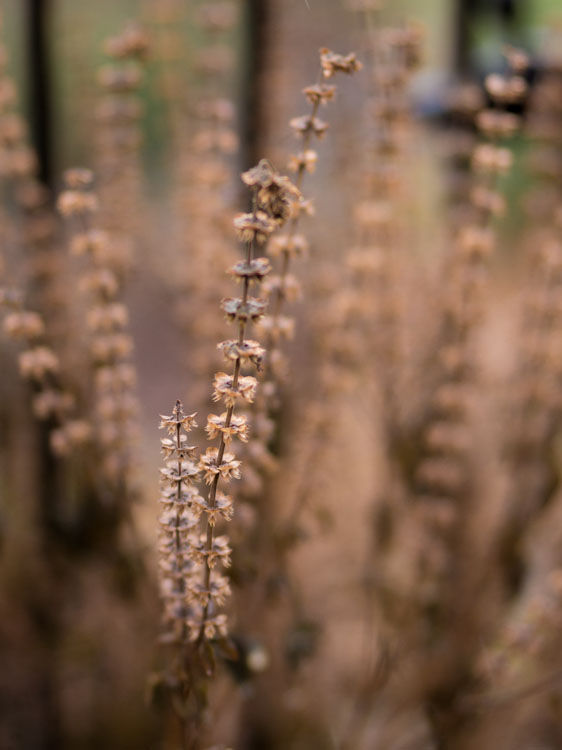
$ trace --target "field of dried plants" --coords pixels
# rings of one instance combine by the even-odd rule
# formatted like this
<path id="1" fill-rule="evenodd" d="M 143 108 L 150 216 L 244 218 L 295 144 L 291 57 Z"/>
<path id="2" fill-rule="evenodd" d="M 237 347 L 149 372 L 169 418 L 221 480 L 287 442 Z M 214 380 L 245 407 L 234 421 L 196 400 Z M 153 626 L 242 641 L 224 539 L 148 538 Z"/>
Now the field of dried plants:
<path id="1" fill-rule="evenodd" d="M 435 31 L 380 0 L 327 0 L 324 4 L 275 0 L 123 0 L 123 4 L 60 4 L 52 19 L 50 49 L 55 75 L 35 89 L 14 36 L 23 21 L 8 1 L 0 32 L 0 750 L 558 750 L 562 745 L 562 62 L 554 24 L 539 51 L 503 44 L 496 68 L 452 80 L 427 99 L 424 61 L 436 58 Z"/>

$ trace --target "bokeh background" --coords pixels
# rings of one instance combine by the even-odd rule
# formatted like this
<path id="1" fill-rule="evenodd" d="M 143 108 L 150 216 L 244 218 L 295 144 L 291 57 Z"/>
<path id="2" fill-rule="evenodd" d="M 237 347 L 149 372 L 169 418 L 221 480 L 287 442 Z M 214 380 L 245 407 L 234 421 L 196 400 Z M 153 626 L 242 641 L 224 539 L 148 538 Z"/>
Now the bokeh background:
<path id="1" fill-rule="evenodd" d="M 491 221 L 496 247 L 485 268 L 456 266 L 456 237 L 470 222 L 471 155 L 478 136 L 472 115 L 488 102 L 482 88 L 489 73 L 507 73 L 504 44 L 526 49 L 528 90 L 522 102 L 499 104 L 530 122 L 541 113 L 560 123 L 562 10 L 557 0 L 395 0 L 365 12 L 338 0 L 235 0 L 233 21 L 214 31 L 201 22 L 202 0 L 3 0 L 1 25 L 2 75 L 12 79 L 17 96 L 0 100 L 2 288 L 23 291 L 25 308 L 39 311 L 78 398 L 78 415 L 96 425 L 100 418 L 88 352 L 80 264 L 67 253 L 73 228 L 56 214 L 55 202 L 71 166 L 95 170 L 101 220 L 132 252 L 116 262 L 134 350 L 125 362 L 135 369 L 134 435 L 126 447 L 126 479 L 99 481 L 105 465 L 89 442 L 57 455 L 49 444 L 50 423 L 39 423 L 31 405 L 41 383 L 23 381 L 17 366 L 23 343 L 2 336 L 0 357 L 0 750 L 182 747 L 157 677 L 166 658 L 157 644 L 160 616 L 157 575 L 159 419 L 180 397 L 189 412 L 207 413 L 218 342 L 228 330 L 217 303 L 231 291 L 224 271 L 239 253 L 230 220 L 249 203 L 238 174 L 265 156 L 283 173 L 296 141 L 287 123 L 303 111 L 302 87 L 318 80 L 318 48 L 356 53 L 365 66 L 355 77 L 337 79 L 338 93 L 326 115 L 330 128 L 304 192 L 315 201 L 315 217 L 306 221 L 311 253 L 295 265 L 304 293 L 294 307 L 297 334 L 286 346 L 287 373 L 272 415 L 274 472 L 264 458 L 253 489 L 243 488 L 234 528 L 233 594 L 229 612 L 235 656 L 220 654 L 197 747 L 255 749 L 558 748 L 562 746 L 560 631 L 560 431 L 559 198 L 562 152 L 555 128 L 543 137 L 524 127 L 507 142 L 515 164 L 494 186 L 507 204 L 503 216 Z M 452 354 L 469 363 L 460 381 L 476 398 L 459 436 L 448 432 L 440 455 L 460 454 L 471 478 L 440 514 L 462 530 L 442 543 L 417 499 L 431 494 L 419 475 L 437 408 L 434 397 L 445 380 L 450 297 L 462 296 L 475 278 L 479 308 Z M 417 62 L 397 74 L 397 139 L 390 151 L 388 196 L 364 198 L 379 165 L 375 143 L 385 124 L 366 107 L 384 86 L 376 74 L 391 65 L 372 53 L 380 29 L 414 29 Z M 132 130 L 118 133 L 100 119 L 104 66 L 116 64 L 106 45 L 133 21 L 147 33 L 142 82 L 132 93 L 139 108 Z M 211 96 L 233 107 L 218 165 L 204 163 L 206 120 L 199 105 Z M 4 153 L 14 145 L 6 133 L 14 111 L 27 125 L 22 139 L 37 156 L 29 172 L 16 170 Z M 29 182 L 47 187 L 38 218 L 49 223 L 47 248 L 36 231 L 37 207 L 17 196 Z M 392 206 L 392 221 L 360 222 L 363 201 Z M 421 551 L 429 548 L 445 571 L 433 593 Z M 527 377 L 540 392 L 530 408 L 517 388 Z M 553 91 L 533 105 L 533 90 L 552 79 Z M 366 247 L 374 252 L 362 267 L 353 252 Z M 514 434 L 533 435 L 522 449 L 511 445 Z M 537 323 L 533 311 L 547 300 L 553 305 Z M 535 406 L 549 426 L 534 431 Z"/>

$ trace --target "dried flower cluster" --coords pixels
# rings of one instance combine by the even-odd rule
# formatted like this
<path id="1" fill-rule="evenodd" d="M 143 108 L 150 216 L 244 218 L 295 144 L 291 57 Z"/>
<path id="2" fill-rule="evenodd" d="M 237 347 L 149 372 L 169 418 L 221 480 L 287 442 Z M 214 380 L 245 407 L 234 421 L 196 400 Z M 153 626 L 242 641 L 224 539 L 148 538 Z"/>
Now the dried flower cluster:
<path id="1" fill-rule="evenodd" d="M 47 339 L 45 327 L 42 317 L 37 313 L 25 308 L 20 294 L 13 290 L 0 290 L 0 302 L 5 311 L 2 327 L 6 336 L 21 343 L 23 349 L 18 357 L 19 369 L 22 377 L 33 384 L 35 393 L 32 404 L 34 415 L 40 420 L 46 420 L 50 430 L 50 445 L 54 453 L 60 456 L 66 455 L 89 441 L 91 436 L 91 426 L 87 421 L 76 416 L 76 397 L 63 382 L 60 361 Z"/>
<path id="2" fill-rule="evenodd" d="M 130 267 L 133 260 L 134 245 L 139 235 L 139 218 L 142 214 L 142 173 L 139 160 L 139 152 L 142 141 L 141 120 L 144 106 L 140 93 L 144 75 L 144 63 L 148 55 L 149 41 L 146 33 L 137 23 L 131 23 L 117 36 L 107 40 L 104 51 L 112 59 L 99 70 L 98 81 L 103 93 L 99 100 L 96 111 L 96 118 L 99 124 L 96 158 L 96 170 L 98 174 L 103 226 L 112 235 L 111 249 L 113 266 L 120 274 Z"/>
<path id="3" fill-rule="evenodd" d="M 113 236 L 100 229 L 93 218 L 99 206 L 98 197 L 93 188 L 94 174 L 88 169 L 70 169 L 65 174 L 65 189 L 59 196 L 57 204 L 60 212 L 71 228 L 70 253 L 82 262 L 80 289 L 88 301 L 85 324 L 90 358 L 94 379 L 96 436 L 101 452 L 101 467 L 106 480 L 115 485 L 127 485 L 130 480 L 132 455 L 131 450 L 135 440 L 138 405 L 134 392 L 136 374 L 132 359 L 133 343 L 128 328 L 129 321 L 128 310 L 121 298 L 121 283 L 113 264 L 114 258 L 112 246 Z"/>
<path id="4" fill-rule="evenodd" d="M 305 177 L 315 171 L 319 155 L 314 147 L 314 139 L 322 139 L 329 125 L 318 117 L 319 110 L 334 99 L 336 92 L 335 85 L 322 82 L 304 87 L 303 94 L 310 107 L 309 114 L 292 118 L 289 125 L 300 142 L 299 151 L 290 155 L 288 167 L 295 175 L 296 192 L 292 204 L 275 206 L 274 211 L 288 222 L 286 231 L 274 237 L 267 247 L 274 271 L 264 283 L 263 290 L 268 301 L 267 314 L 259 317 L 258 328 L 265 338 L 265 348 L 268 353 L 265 365 L 266 380 L 254 407 L 254 438 L 245 451 L 248 461 L 245 494 L 249 497 L 257 497 L 263 488 L 263 477 L 275 471 L 276 461 L 269 446 L 274 430 L 272 415 L 279 406 L 279 386 L 287 377 L 289 363 L 283 351 L 284 344 L 295 336 L 295 319 L 285 313 L 286 305 L 302 298 L 301 283 L 293 272 L 295 261 L 308 253 L 309 243 L 300 226 L 301 216 L 313 214 L 312 202 L 300 195 Z M 321 74 L 323 79 L 332 79 L 337 73 L 352 74 L 362 68 L 354 53 L 342 56 L 323 47 L 320 51 Z M 266 508 L 260 510 L 265 514 Z"/>

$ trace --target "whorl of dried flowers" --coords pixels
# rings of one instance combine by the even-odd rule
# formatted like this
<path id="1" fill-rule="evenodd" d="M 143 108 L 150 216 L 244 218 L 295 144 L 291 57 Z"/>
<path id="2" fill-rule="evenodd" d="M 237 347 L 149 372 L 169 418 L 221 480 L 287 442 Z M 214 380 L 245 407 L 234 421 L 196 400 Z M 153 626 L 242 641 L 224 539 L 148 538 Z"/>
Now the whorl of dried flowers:
<path id="1" fill-rule="evenodd" d="M 260 325 L 265 332 L 268 351 L 268 368 L 274 380 L 282 376 L 285 367 L 280 347 L 282 341 L 292 338 L 294 327 L 294 320 L 283 314 L 283 307 L 287 301 L 293 301 L 300 296 L 300 286 L 295 276 L 291 274 L 291 266 L 295 258 L 308 250 L 308 243 L 305 237 L 298 232 L 301 214 L 311 212 L 310 201 L 301 200 L 297 205 L 298 210 L 291 216 L 287 233 L 275 238 L 270 245 L 269 250 L 270 255 L 279 258 L 277 273 L 269 279 L 265 288 L 270 300 L 270 313 L 262 319 Z M 289 158 L 289 169 L 296 173 L 295 184 L 301 191 L 306 173 L 311 173 L 315 171 L 318 155 L 312 144 L 314 138 L 322 139 L 329 125 L 318 117 L 319 108 L 333 100 L 337 87 L 324 83 L 317 83 L 304 88 L 303 93 L 311 108 L 309 114 L 296 117 L 289 122 L 291 127 L 301 142 L 299 150 Z M 332 79 L 337 73 L 352 74 L 363 67 L 354 54 L 339 55 L 323 47 L 320 51 L 321 72 L 324 79 Z"/>
<path id="2" fill-rule="evenodd" d="M 306 254 L 309 246 L 308 240 L 300 231 L 300 218 L 302 214 L 312 214 L 311 202 L 304 199 L 300 193 L 306 174 L 315 172 L 318 156 L 317 152 L 312 146 L 315 138 L 322 139 L 329 125 L 318 117 L 319 109 L 334 99 L 336 87 L 323 82 L 306 86 L 302 91 L 310 107 L 309 114 L 296 117 L 290 121 L 290 127 L 300 141 L 300 149 L 289 157 L 289 170 L 295 173 L 295 189 L 290 201 L 280 201 L 273 193 L 280 188 L 275 184 L 262 192 L 270 201 L 270 210 L 280 219 L 287 221 L 287 230 L 273 238 L 268 246 L 268 252 L 275 269 L 264 284 L 263 288 L 269 304 L 267 314 L 261 316 L 257 327 L 265 338 L 267 355 L 264 365 L 266 380 L 254 407 L 254 435 L 245 452 L 248 464 L 244 492 L 250 497 L 255 496 L 261 489 L 263 475 L 275 470 L 276 462 L 268 447 L 274 428 L 270 413 L 278 398 L 278 384 L 286 377 L 287 363 L 282 351 L 283 343 L 293 338 L 295 327 L 295 319 L 285 314 L 285 305 L 298 299 L 302 295 L 300 282 L 292 272 L 295 259 Z M 322 78 L 333 78 L 338 73 L 352 74 L 362 68 L 354 53 L 344 56 L 322 48 L 320 52 Z"/>
<path id="3" fill-rule="evenodd" d="M 328 391 L 344 390 L 352 387 L 358 377 L 367 370 L 369 378 L 376 361 L 376 377 L 381 381 L 385 391 L 384 406 L 390 413 L 392 402 L 392 387 L 396 379 L 396 364 L 399 335 L 397 320 L 396 258 L 399 241 L 399 218 L 406 171 L 404 162 L 406 135 L 411 126 L 411 116 L 407 96 L 408 83 L 420 57 L 421 34 L 417 26 L 409 25 L 397 30 L 372 24 L 372 14 L 382 8 L 382 2 L 353 5 L 353 9 L 362 11 L 368 50 L 368 66 L 366 72 L 367 97 L 364 108 L 364 147 L 361 152 L 362 166 L 358 197 L 354 205 L 355 244 L 348 252 L 343 280 L 341 269 L 335 268 L 326 285 L 330 302 L 327 312 L 318 318 L 322 329 L 317 338 L 322 348 L 322 357 L 329 366 L 322 368 L 320 375 L 322 389 Z"/>
<path id="4" fill-rule="evenodd" d="M 51 449 L 57 456 L 65 456 L 88 442 L 91 437 L 91 427 L 88 422 L 75 416 L 76 408 L 76 398 L 69 388 L 64 385 L 59 358 L 48 342 L 46 328 L 41 315 L 25 308 L 21 294 L 13 290 L 0 289 L 0 308 L 4 308 L 3 331 L 8 338 L 20 342 L 23 348 L 18 358 L 20 374 L 33 385 L 34 393 L 32 403 L 33 414 L 40 420 L 46 421 L 49 426 L 49 440 Z"/>
<path id="5" fill-rule="evenodd" d="M 220 480 L 239 475 L 239 462 L 227 449 L 234 438 L 248 442 L 248 417 L 243 414 L 235 414 L 235 407 L 253 402 L 257 384 L 252 376 L 244 375 L 244 369 L 254 366 L 259 372 L 263 365 L 265 350 L 256 340 L 245 338 L 248 327 L 262 315 L 265 301 L 250 294 L 270 271 L 269 261 L 263 257 L 255 257 L 257 248 L 264 246 L 271 236 L 292 215 L 291 206 L 300 198 L 300 192 L 287 178 L 278 174 L 267 161 L 262 160 L 259 164 L 242 175 L 243 182 L 251 188 L 253 196 L 251 212 L 237 215 L 234 221 L 237 236 L 246 246 L 246 258 L 231 267 L 230 272 L 242 285 L 242 296 L 223 300 L 222 307 L 230 321 L 236 326 L 237 334 L 235 338 L 222 342 L 218 345 L 226 361 L 232 363 L 233 368 L 231 376 L 221 371 L 215 375 L 213 399 L 224 403 L 226 409 L 222 414 L 209 416 L 206 428 L 210 440 L 219 437 L 218 448 L 209 448 L 200 460 L 206 483 L 210 486 L 207 503 L 211 509 L 216 508 Z M 214 525 L 207 523 L 206 547 L 209 552 L 213 548 Z M 211 569 L 208 564 L 205 573 L 205 587 L 209 585 Z M 209 605 L 204 608 L 201 627 L 203 633 Z"/>
<path id="6" fill-rule="evenodd" d="M 520 407 L 510 434 L 515 469 L 527 461 L 534 462 L 549 455 L 551 443 L 561 414 L 556 385 L 560 374 L 560 362 L 558 354 L 562 331 L 559 314 L 562 285 L 562 193 L 560 189 L 561 170 L 558 155 L 562 142 L 559 126 L 562 114 L 562 86 L 558 75 L 549 75 L 548 70 L 532 91 L 525 126 L 526 132 L 534 140 L 528 158 L 528 168 L 535 178 L 530 193 L 524 196 L 524 205 L 531 225 L 528 290 L 526 294 L 521 334 L 520 375 L 516 393 Z M 529 489 L 515 506 L 526 516 L 530 511 L 529 502 L 533 497 L 540 506 L 536 491 Z"/>
<path id="7" fill-rule="evenodd" d="M 558 387 L 562 373 L 561 347 L 562 343 L 562 242 L 560 164 L 556 157 L 561 145 L 562 85 L 558 74 L 551 75 L 547 73 L 537 84 L 532 93 L 526 117 L 526 129 L 533 139 L 528 159 L 530 172 L 534 175 L 532 194 L 523 197 L 528 214 L 528 253 L 519 341 L 518 367 L 513 378 L 513 387 L 509 393 L 516 407 L 511 409 L 505 431 L 506 457 L 509 462 L 510 502 L 506 507 L 498 547 L 501 551 L 503 583 L 511 600 L 526 598 L 526 581 L 534 577 L 533 566 L 554 569 L 561 564 L 558 538 L 543 540 L 540 563 L 534 559 L 532 547 L 527 541 L 533 528 L 548 522 L 550 515 L 556 514 L 559 472 L 556 458 L 560 436 L 562 409 Z M 545 632 L 545 641 L 557 640 Z"/>
<path id="8" fill-rule="evenodd" d="M 131 477 L 132 446 L 135 441 L 138 404 L 134 393 L 136 373 L 132 360 L 133 342 L 128 329 L 129 319 L 128 310 L 121 298 L 121 284 L 113 265 L 112 237 L 96 226 L 93 217 L 99 206 L 99 200 L 93 189 L 94 175 L 89 169 L 70 169 L 64 175 L 65 189 L 59 196 L 57 204 L 60 213 L 67 220 L 71 233 L 70 254 L 82 260 L 83 265 L 79 285 L 88 302 L 86 322 L 87 338 L 94 378 L 96 439 L 100 448 L 103 474 L 110 484 L 128 484 Z"/>
<path id="9" fill-rule="evenodd" d="M 475 183 L 470 196 L 474 212 L 473 221 L 461 228 L 456 239 L 449 280 L 450 292 L 446 300 L 443 336 L 439 358 L 442 374 L 441 381 L 433 397 L 432 416 L 426 428 L 424 441 L 425 451 L 415 475 L 422 525 L 433 544 L 423 543 L 419 568 L 422 579 L 418 590 L 422 596 L 434 601 L 437 596 L 443 603 L 443 591 L 438 581 L 449 575 L 450 555 L 444 550 L 452 548 L 459 533 L 459 520 L 466 510 L 465 505 L 470 495 L 470 394 L 476 373 L 468 364 L 473 358 L 473 334 L 483 315 L 483 292 L 486 279 L 488 258 L 496 244 L 492 221 L 505 213 L 505 202 L 497 180 L 510 169 L 513 160 L 511 150 L 500 142 L 501 137 L 510 125 L 514 116 L 503 109 L 504 105 L 519 102 L 526 91 L 525 82 L 517 72 L 505 76 L 495 74 L 486 78 L 485 87 L 495 106 L 477 114 L 476 122 L 481 134 L 488 138 L 475 145 L 472 156 Z"/>
<path id="10" fill-rule="evenodd" d="M 105 52 L 112 59 L 99 70 L 98 81 L 103 92 L 96 109 L 97 128 L 96 171 L 98 175 L 101 204 L 102 222 L 105 228 L 112 236 L 111 250 L 113 267 L 119 273 L 125 272 L 131 265 L 135 239 L 138 239 L 140 218 L 142 214 L 142 173 L 139 157 L 142 135 L 140 124 L 144 113 L 139 91 L 143 81 L 145 61 L 149 51 L 149 41 L 147 35 L 137 23 L 129 23 L 121 34 L 108 40 L 105 45 Z"/>
<path id="11" fill-rule="evenodd" d="M 247 442 L 249 432 L 248 416 L 240 410 L 253 402 L 258 384 L 255 377 L 246 373 L 248 369 L 261 370 L 265 351 L 258 342 L 247 337 L 248 328 L 263 313 L 265 301 L 252 295 L 270 269 L 269 260 L 255 256 L 291 212 L 286 208 L 300 194 L 288 179 L 280 175 L 264 160 L 241 176 L 252 191 L 252 209 L 234 218 L 235 233 L 246 248 L 245 258 L 234 264 L 229 272 L 242 285 L 241 296 L 223 299 L 221 307 L 235 327 L 235 337 L 217 344 L 224 359 L 231 367 L 231 372 L 216 372 L 213 384 L 213 400 L 225 406 L 221 414 L 209 414 L 205 428 L 209 441 L 219 441 L 196 459 L 196 448 L 187 445 L 186 433 L 195 425 L 195 415 L 185 415 L 179 400 L 170 416 L 163 416 L 160 427 L 168 431 L 168 437 L 161 441 L 166 464 L 161 473 L 163 488 L 161 498 L 164 508 L 160 521 L 163 535 L 160 551 L 161 571 L 161 591 L 165 606 L 163 640 L 180 646 L 192 665 L 202 665 L 205 672 L 212 669 L 210 643 L 226 639 L 227 631 L 226 616 L 221 610 L 230 592 L 228 582 L 218 567 L 229 567 L 231 552 L 227 536 L 215 534 L 219 520 L 231 520 L 234 499 L 223 491 L 223 484 L 240 477 L 240 461 L 230 448 L 235 440 Z M 181 666 L 174 677 L 182 695 L 188 694 L 194 681 L 204 679 L 204 675 L 187 674 Z M 205 492 L 194 489 L 197 482 L 207 487 Z"/>

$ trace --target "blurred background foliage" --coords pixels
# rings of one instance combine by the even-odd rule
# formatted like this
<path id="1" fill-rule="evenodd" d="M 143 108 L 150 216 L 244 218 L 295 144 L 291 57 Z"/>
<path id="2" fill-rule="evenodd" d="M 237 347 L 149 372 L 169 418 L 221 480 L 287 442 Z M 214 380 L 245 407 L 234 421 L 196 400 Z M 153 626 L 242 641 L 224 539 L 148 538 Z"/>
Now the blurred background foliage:
<path id="1" fill-rule="evenodd" d="M 46 545 L 43 549 L 27 521 L 38 484 L 34 474 L 37 444 L 27 421 L 25 429 L 10 434 L 10 449 L 1 457 L 0 490 L 10 533 L 2 572 L 0 635 L 4 638 L 0 676 L 0 750 L 72 750 L 176 747 L 163 718 L 146 704 L 147 676 L 156 664 L 155 643 L 159 616 L 154 572 L 158 452 L 157 413 L 167 411 L 177 396 L 185 398 L 209 388 L 197 382 L 190 356 L 193 340 L 179 325 L 173 307 L 191 270 L 169 261 L 177 228 L 169 216 L 177 185 L 172 181 L 179 158 L 169 107 L 161 88 L 161 60 L 149 58 L 139 96 L 146 109 L 141 123 L 144 209 L 147 229 L 139 240 L 140 260 L 123 295 L 131 309 L 136 365 L 139 372 L 141 438 L 138 447 L 138 478 L 144 497 L 134 507 L 139 546 L 131 557 Z M 371 498 L 379 491 L 371 479 L 374 466 L 380 470 L 380 413 L 373 420 L 370 396 L 358 388 L 334 420 L 341 433 L 324 460 L 335 476 L 320 484 L 333 507 L 317 507 L 309 527 L 297 531 L 309 542 L 310 558 L 305 550 L 294 566 L 304 579 L 304 598 L 314 614 L 325 616 L 324 630 L 304 608 L 301 619 L 278 627 L 275 604 L 236 636 L 239 649 L 258 660 L 269 658 L 260 639 L 270 637 L 274 660 L 285 658 L 290 667 L 274 665 L 287 680 L 276 714 L 277 687 L 273 678 L 257 685 L 246 663 L 226 660 L 230 677 L 221 682 L 213 706 L 222 712 L 216 735 L 239 737 L 238 750 L 327 750 L 337 746 L 326 721 L 331 709 L 322 701 L 332 691 L 339 709 L 354 692 L 348 664 L 360 664 L 363 537 L 372 526 Z M 425 297 L 413 301 L 414 322 L 407 332 L 409 353 L 433 334 L 415 319 L 416 309 L 433 312 L 440 296 L 424 288 L 449 248 L 447 154 L 443 153 L 451 87 L 463 80 L 482 82 L 489 71 L 505 70 L 501 49 L 506 42 L 523 46 L 539 69 L 546 58 L 560 58 L 561 7 L 557 0 L 393 0 L 383 12 L 383 23 L 399 25 L 413 17 L 425 30 L 424 55 L 417 73 L 411 78 L 412 107 L 417 116 L 414 144 L 406 144 L 406 164 L 400 164 L 411 190 L 401 219 L 407 249 L 406 288 L 411 285 Z M 239 64 L 226 72 L 221 84 L 240 109 L 236 124 L 242 141 L 228 166 L 234 177 L 258 154 L 284 165 L 293 140 L 286 129 L 288 120 L 299 112 L 301 87 L 317 76 L 317 49 L 325 44 L 343 52 L 356 48 L 360 57 L 367 51 L 362 21 L 345 11 L 340 0 L 241 0 L 241 22 L 226 36 Z M 63 170 L 76 165 L 93 167 L 98 69 L 108 61 L 103 42 L 118 33 L 129 19 L 140 20 L 152 32 L 161 9 L 159 0 L 50 0 L 46 27 L 51 90 L 53 188 L 60 191 Z M 296 422 L 306 400 L 313 400 L 322 341 L 314 326 L 334 294 L 333 267 L 348 247 L 365 135 L 358 114 L 366 91 L 354 82 L 338 93 L 327 149 L 316 174 L 318 226 L 314 230 L 313 259 L 332 267 L 306 270 L 302 273 L 312 299 L 306 311 L 313 323 L 296 340 L 294 381 L 302 390 L 281 413 L 283 424 Z M 515 156 L 515 169 L 499 179 L 509 206 L 506 220 L 494 223 L 500 234 L 498 257 L 491 261 L 501 269 L 494 300 L 489 350 L 517 339 L 511 321 L 513 298 L 521 293 L 520 272 L 527 257 L 517 241 L 528 221 L 519 207 L 530 180 L 525 155 L 533 148 L 528 136 L 522 133 L 509 141 Z M 37 4 L 23 0 L 3 0 L 4 39 L 25 114 L 30 115 L 29 14 Z M 180 37 L 184 77 L 179 97 L 188 112 L 206 94 L 206 80 L 192 63 L 206 40 L 187 12 L 174 30 Z M 6 424 L 19 426 L 21 414 L 29 421 L 28 392 L 18 383 L 13 350 L 1 351 L 6 365 L 1 389 Z M 246 208 L 234 181 L 226 190 L 225 222 L 235 208 Z M 65 479 L 73 497 L 80 495 L 80 468 Z M 437 747 L 426 736 L 401 746 L 419 750 Z M 511 365 L 490 366 L 492 388 Z M 405 724 L 419 726 L 419 715 L 414 710 Z M 239 621 L 250 620 L 243 597 Z M 256 27 L 256 8 L 261 8 L 263 28 Z M 276 497 L 284 494 L 283 478 L 275 486 Z M 268 582 L 282 591 L 286 581 Z M 223 267 L 211 269 L 224 281 Z M 274 450 L 288 448 L 280 437 Z"/>

